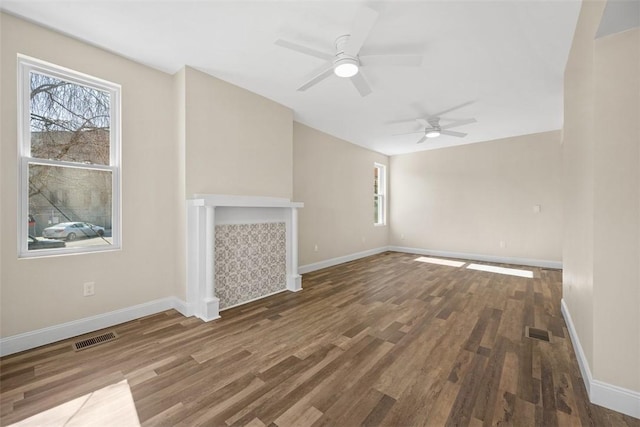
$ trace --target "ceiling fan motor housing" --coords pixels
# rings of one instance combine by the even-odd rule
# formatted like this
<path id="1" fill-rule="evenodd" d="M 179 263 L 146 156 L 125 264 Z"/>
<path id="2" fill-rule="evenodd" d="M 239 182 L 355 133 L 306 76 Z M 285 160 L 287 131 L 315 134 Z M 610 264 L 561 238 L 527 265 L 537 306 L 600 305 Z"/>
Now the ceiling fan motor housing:
<path id="1" fill-rule="evenodd" d="M 432 117 L 427 120 L 430 126 L 435 129 L 440 129 L 439 122 L 439 117 Z"/>
<path id="2" fill-rule="evenodd" d="M 433 138 L 437 137 L 441 135 L 441 129 L 439 123 L 439 118 L 435 117 L 429 119 L 428 122 L 431 127 L 432 128 L 426 128 L 425 131 L 425 137 L 429 138 Z"/>
<path id="3" fill-rule="evenodd" d="M 333 65 L 335 74 L 340 77 L 351 77 L 358 73 L 359 69 L 359 63 L 358 58 L 344 53 L 344 49 L 349 39 L 350 35 L 342 35 L 336 39 L 335 46 L 336 44 L 336 53 Z"/>

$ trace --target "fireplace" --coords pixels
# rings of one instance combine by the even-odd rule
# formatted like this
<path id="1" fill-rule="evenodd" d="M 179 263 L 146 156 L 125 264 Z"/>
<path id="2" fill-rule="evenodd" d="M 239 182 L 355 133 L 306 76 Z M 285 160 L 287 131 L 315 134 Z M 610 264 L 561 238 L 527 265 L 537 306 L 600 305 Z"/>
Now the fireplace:
<path id="1" fill-rule="evenodd" d="M 206 321 L 220 318 L 220 311 L 286 290 L 295 292 L 301 290 L 301 279 L 298 273 L 297 248 L 297 209 L 303 207 L 302 203 L 294 202 L 281 198 L 217 195 L 197 195 L 187 201 L 187 300 L 191 313 Z"/>

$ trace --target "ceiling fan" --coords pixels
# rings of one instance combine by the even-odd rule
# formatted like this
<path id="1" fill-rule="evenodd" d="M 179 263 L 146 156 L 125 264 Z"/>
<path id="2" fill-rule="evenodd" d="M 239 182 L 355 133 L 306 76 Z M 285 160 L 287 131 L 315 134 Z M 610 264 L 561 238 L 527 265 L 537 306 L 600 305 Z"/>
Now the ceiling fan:
<path id="1" fill-rule="evenodd" d="M 465 133 L 447 130 L 452 128 L 476 122 L 475 119 L 462 120 L 443 126 L 439 125 L 440 117 L 432 117 L 428 119 L 417 119 L 415 120 L 425 127 L 423 130 L 401 134 L 397 134 L 400 135 L 424 133 L 421 139 L 416 142 L 421 143 L 430 138 L 435 138 L 441 135 L 445 135 L 464 138 L 468 133 Z"/>
<path id="2" fill-rule="evenodd" d="M 467 134 L 462 132 L 450 131 L 449 129 L 477 122 L 478 121 L 474 118 L 459 120 L 454 121 L 445 125 L 440 125 L 441 116 L 445 114 L 472 104 L 475 101 L 470 101 L 444 110 L 432 115 L 428 115 L 427 117 L 395 121 L 398 122 L 403 122 L 416 121 L 424 128 L 421 130 L 412 132 L 397 134 L 395 135 L 403 135 L 423 133 L 422 138 L 416 143 L 422 143 L 427 139 L 439 137 L 441 135 L 445 135 L 464 138 Z"/>
<path id="3" fill-rule="evenodd" d="M 327 61 L 323 65 L 314 71 L 309 79 L 296 90 L 304 91 L 324 80 L 334 74 L 342 78 L 349 78 L 361 96 L 365 97 L 372 92 L 370 85 L 362 72 L 361 68 L 376 65 L 420 66 L 423 59 L 421 55 L 389 55 L 385 54 L 371 55 L 359 55 L 361 49 L 369 34 L 378 18 L 378 12 L 368 7 L 362 7 L 358 13 L 350 33 L 339 36 L 335 41 L 335 51 L 332 53 L 321 51 L 289 41 L 280 39 L 276 40 L 275 44 L 301 53 Z"/>

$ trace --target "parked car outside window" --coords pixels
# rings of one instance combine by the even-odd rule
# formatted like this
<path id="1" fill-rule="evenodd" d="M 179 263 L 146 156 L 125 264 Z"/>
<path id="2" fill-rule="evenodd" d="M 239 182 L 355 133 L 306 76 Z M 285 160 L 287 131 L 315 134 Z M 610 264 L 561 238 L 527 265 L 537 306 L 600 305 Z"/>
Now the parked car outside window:
<path id="1" fill-rule="evenodd" d="M 75 240 L 78 238 L 86 238 L 90 237 L 103 236 L 105 232 L 104 227 L 99 226 L 83 222 L 66 222 L 64 223 L 60 223 L 50 227 L 45 228 L 43 231 L 43 236 L 48 238 L 59 239 L 65 239 L 69 241 Z"/>

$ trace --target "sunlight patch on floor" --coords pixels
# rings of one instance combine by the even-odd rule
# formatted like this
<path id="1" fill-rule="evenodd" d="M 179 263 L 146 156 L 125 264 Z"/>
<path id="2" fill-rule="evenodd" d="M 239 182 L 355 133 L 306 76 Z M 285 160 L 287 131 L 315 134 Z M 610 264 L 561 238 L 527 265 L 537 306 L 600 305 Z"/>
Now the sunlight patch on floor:
<path id="1" fill-rule="evenodd" d="M 533 272 L 528 270 L 516 269 L 489 265 L 475 264 L 471 264 L 465 268 L 483 271 L 501 274 L 529 278 L 533 278 Z"/>
<path id="2" fill-rule="evenodd" d="M 117 384 L 113 384 L 50 409 L 11 425 L 10 427 L 43 426 L 98 426 L 139 427 L 140 425 L 134 402 L 127 381 L 123 380 Z"/>
<path id="3" fill-rule="evenodd" d="M 462 261 L 457 261 L 445 259 L 436 258 L 428 257 L 420 257 L 415 259 L 415 261 L 423 262 L 428 263 L 448 266 L 455 267 L 460 267 L 462 266 L 466 263 Z"/>

